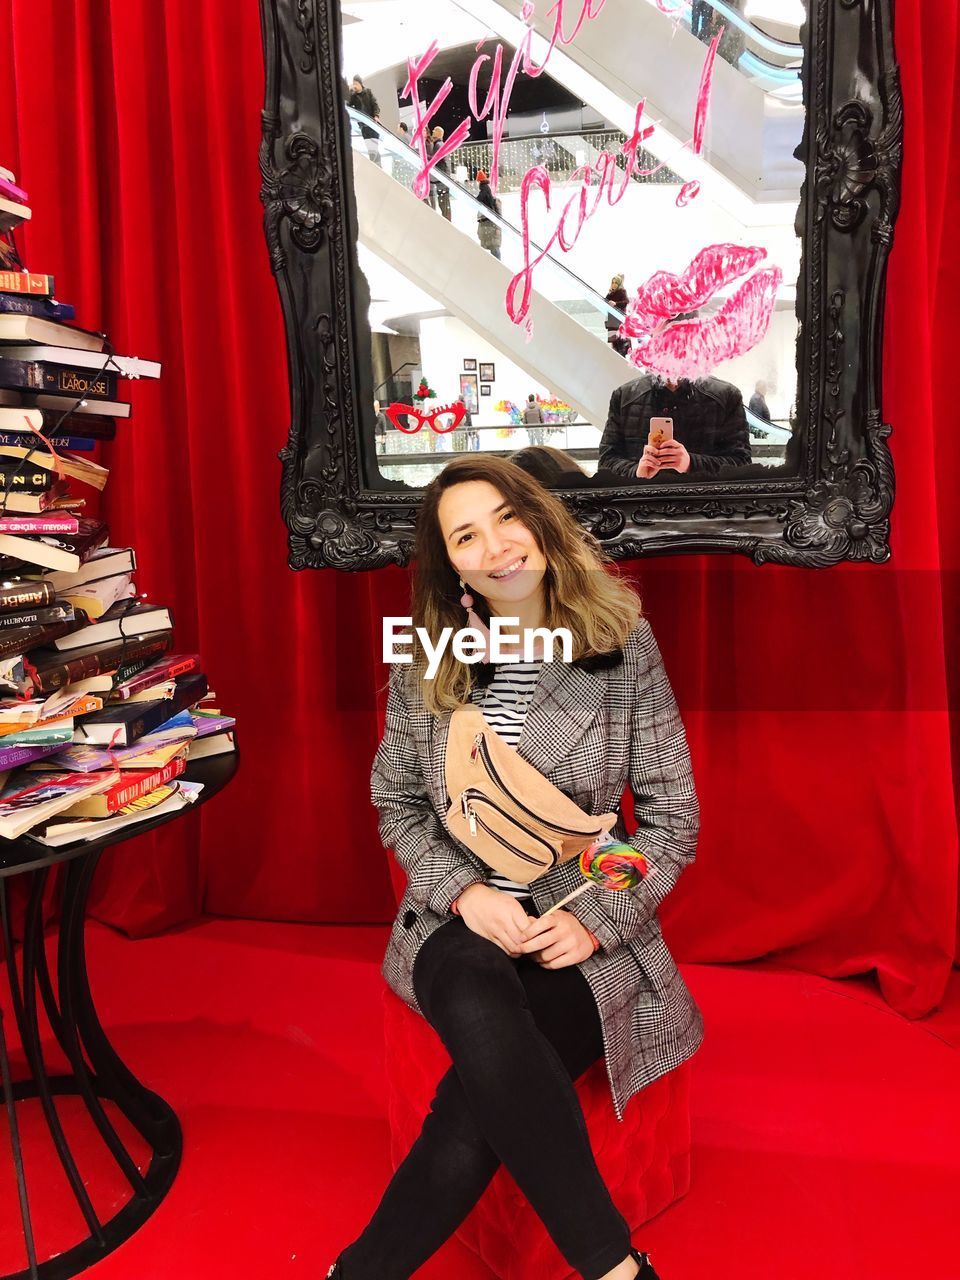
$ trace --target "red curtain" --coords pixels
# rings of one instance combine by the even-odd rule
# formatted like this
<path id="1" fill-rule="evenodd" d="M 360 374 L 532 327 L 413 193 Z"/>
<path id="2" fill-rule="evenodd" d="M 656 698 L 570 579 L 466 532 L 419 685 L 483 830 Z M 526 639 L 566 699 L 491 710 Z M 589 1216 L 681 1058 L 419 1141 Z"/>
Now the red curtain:
<path id="1" fill-rule="evenodd" d="M 116 541 L 137 546 L 140 587 L 174 607 L 180 648 L 199 647 L 222 706 L 238 715 L 243 761 L 236 783 L 202 813 L 116 849 L 100 877 L 96 909 L 103 918 L 137 933 L 189 919 L 199 911 L 313 921 L 386 921 L 394 913 L 394 887 L 368 802 L 368 770 L 380 727 L 379 618 L 406 611 L 409 582 L 404 570 L 355 575 L 289 572 L 279 512 L 277 450 L 284 444 L 288 411 L 282 320 L 261 234 L 257 158 L 262 82 L 257 5 L 210 0 L 0 0 L 0 157 L 30 192 L 35 220 L 21 239 L 30 269 L 55 273 L 61 299 L 76 302 L 82 323 L 107 330 L 119 351 L 163 359 L 163 380 L 133 386 L 134 417 L 104 454 L 113 472 L 105 504 Z M 955 954 L 957 916 L 956 719 L 960 515 L 950 490 L 960 465 L 952 372 L 960 278 L 957 183 L 950 164 L 960 138 L 957 7 L 897 0 L 897 35 L 906 104 L 905 195 L 888 282 L 884 396 L 898 483 L 890 565 L 801 572 L 717 558 L 673 558 L 632 565 L 685 713 L 705 819 L 700 856 L 665 910 L 665 926 L 677 954 L 691 960 L 742 960 L 776 951 L 798 966 L 833 976 L 877 969 L 886 998 L 905 1014 L 920 1015 L 937 1003 Z"/>

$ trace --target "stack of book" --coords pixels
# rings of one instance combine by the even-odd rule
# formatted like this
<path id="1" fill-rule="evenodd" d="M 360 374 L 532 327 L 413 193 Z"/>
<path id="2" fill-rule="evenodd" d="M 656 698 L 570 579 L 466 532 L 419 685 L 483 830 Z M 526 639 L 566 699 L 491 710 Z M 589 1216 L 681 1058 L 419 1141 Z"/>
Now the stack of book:
<path id="1" fill-rule="evenodd" d="M 106 337 L 73 326 L 74 308 L 55 300 L 53 277 L 24 271 L 11 232 L 30 216 L 25 194 L 8 171 L 0 169 L 0 837 L 15 839 L 26 833 L 52 846 L 86 839 L 190 805 L 203 787 L 181 778 L 188 760 L 234 750 L 234 719 L 219 714 L 198 654 L 175 652 L 172 611 L 137 594 L 134 548 L 111 545 L 107 524 L 84 510 L 108 482 L 109 468 L 81 455 L 114 436 L 116 420 L 130 418 L 130 405 L 116 397 L 120 379 L 159 377 L 160 364 L 114 354 Z"/>

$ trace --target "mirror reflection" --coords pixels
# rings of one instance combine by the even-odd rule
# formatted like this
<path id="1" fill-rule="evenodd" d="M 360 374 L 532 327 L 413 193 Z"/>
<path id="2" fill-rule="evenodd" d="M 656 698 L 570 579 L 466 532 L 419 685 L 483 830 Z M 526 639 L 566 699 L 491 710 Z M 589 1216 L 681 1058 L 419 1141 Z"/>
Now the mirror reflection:
<path id="1" fill-rule="evenodd" d="M 803 134 L 801 0 L 565 0 L 538 0 L 526 22 L 517 0 L 342 0 L 344 95 L 350 120 L 362 268 L 370 285 L 375 398 L 366 424 L 369 486 L 422 488 L 455 452 L 482 451 L 512 458 L 555 487 L 637 486 L 792 473 L 799 457 L 796 290 L 802 247 L 794 229 L 804 168 L 794 155 Z"/>

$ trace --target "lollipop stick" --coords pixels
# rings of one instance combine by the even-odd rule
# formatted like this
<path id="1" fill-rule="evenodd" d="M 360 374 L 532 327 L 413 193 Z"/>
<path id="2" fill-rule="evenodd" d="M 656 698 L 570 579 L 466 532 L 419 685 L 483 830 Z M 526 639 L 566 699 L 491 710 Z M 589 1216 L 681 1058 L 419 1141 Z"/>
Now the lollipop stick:
<path id="1" fill-rule="evenodd" d="M 538 918 L 542 919 L 556 911 L 591 887 L 594 882 L 591 880 L 586 880 L 585 882 L 552 906 Z"/>

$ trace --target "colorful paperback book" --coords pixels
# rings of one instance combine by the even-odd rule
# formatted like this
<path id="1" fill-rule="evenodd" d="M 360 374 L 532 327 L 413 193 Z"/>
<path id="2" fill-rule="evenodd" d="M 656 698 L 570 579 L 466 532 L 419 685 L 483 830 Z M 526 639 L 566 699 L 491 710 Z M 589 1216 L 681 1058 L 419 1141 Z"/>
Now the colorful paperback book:
<path id="1" fill-rule="evenodd" d="M 5 745 L 0 748 L 0 771 L 9 770 L 32 764 L 63 749 L 61 744 L 55 743 L 50 744 L 20 745 Z"/>
<path id="2" fill-rule="evenodd" d="M 14 840 L 34 826 L 47 821 L 76 802 L 105 788 L 109 784 L 107 776 L 102 774 L 92 781 L 84 775 L 72 773 L 58 773 L 42 777 L 24 787 L 22 777 L 6 788 L 0 798 L 0 836 Z"/>
<path id="3" fill-rule="evenodd" d="M 72 742 L 74 734 L 74 720 L 70 718 L 49 726 L 22 730 L 3 735 L 0 740 L 4 749 L 10 746 L 55 746 L 61 749 Z"/>
<path id="4" fill-rule="evenodd" d="M 203 737 L 235 728 L 236 721 L 233 717 L 191 712 L 190 715 L 198 736 Z"/>
<path id="5" fill-rule="evenodd" d="M 27 203 L 29 197 L 26 191 L 21 188 L 11 179 L 0 176 L 0 194 L 11 200 L 21 203 Z"/>
<path id="6" fill-rule="evenodd" d="M 14 534 L 37 534 L 58 535 L 77 534 L 79 530 L 79 518 L 71 515 L 51 514 L 52 515 L 24 516 L 0 516 L 0 532 Z"/>
<path id="7" fill-rule="evenodd" d="M 141 770 L 111 771 L 103 774 L 93 773 L 86 775 L 91 779 L 103 776 L 108 784 L 104 790 L 82 800 L 65 811 L 65 817 L 99 818 L 106 817 L 171 782 L 182 774 L 186 766 L 186 761 L 181 755 L 158 769 Z"/>
<path id="8" fill-rule="evenodd" d="M 182 712 L 170 719 L 155 732 L 145 735 L 134 744 L 127 747 L 115 747 L 108 751 L 93 745 L 76 744 L 63 750 L 53 763 L 53 767 L 86 773 L 111 767 L 114 763 L 121 768 L 150 768 L 166 762 L 185 750 L 188 744 L 198 735 L 188 712 Z"/>
<path id="9" fill-rule="evenodd" d="M 77 820 L 47 825 L 42 833 L 37 834 L 35 838 L 48 845 L 58 847 L 81 840 L 90 840 L 120 828 L 154 819 L 186 808 L 196 801 L 203 789 L 203 785 L 181 779 L 165 788 L 161 788 L 106 819 L 94 820 Z"/>

